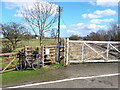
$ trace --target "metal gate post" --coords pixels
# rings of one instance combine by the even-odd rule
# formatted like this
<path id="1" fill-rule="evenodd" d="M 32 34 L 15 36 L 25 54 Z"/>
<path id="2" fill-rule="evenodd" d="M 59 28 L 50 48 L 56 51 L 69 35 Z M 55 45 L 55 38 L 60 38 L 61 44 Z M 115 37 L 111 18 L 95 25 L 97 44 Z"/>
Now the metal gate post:
<path id="1" fill-rule="evenodd" d="M 69 46 L 69 38 L 67 38 L 67 54 L 66 65 L 68 65 L 68 58 Z"/>
<path id="2" fill-rule="evenodd" d="M 108 61 L 109 49 L 109 42 L 107 45 L 107 56 L 106 54 L 107 58 L 107 62 Z"/>
<path id="3" fill-rule="evenodd" d="M 84 42 L 82 45 L 82 53 L 81 60 L 84 61 L 83 59 L 84 49 Z"/>

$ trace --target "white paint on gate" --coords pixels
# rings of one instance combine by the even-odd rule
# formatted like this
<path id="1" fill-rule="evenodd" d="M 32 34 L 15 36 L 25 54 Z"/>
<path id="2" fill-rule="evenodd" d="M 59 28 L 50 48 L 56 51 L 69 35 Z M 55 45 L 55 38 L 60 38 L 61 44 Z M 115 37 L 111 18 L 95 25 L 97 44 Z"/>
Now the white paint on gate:
<path id="1" fill-rule="evenodd" d="M 71 63 L 75 63 L 88 62 L 119 62 L 120 60 L 109 60 L 108 58 L 109 54 L 110 46 L 114 48 L 119 54 L 120 52 L 120 50 L 119 50 L 114 46 L 111 44 L 120 44 L 120 42 L 117 42 L 113 41 L 115 42 L 111 41 L 87 41 L 73 40 L 69 40 L 69 38 L 67 38 L 67 55 L 66 64 Z M 69 48 L 69 43 L 81 43 L 82 45 L 82 49 L 81 53 L 82 51 L 81 60 L 70 60 L 69 57 L 69 50 L 70 46 Z M 89 60 L 89 58 L 84 60 L 83 58 L 84 56 L 83 57 L 84 51 L 84 46 L 86 46 L 96 53 L 98 54 L 96 55 L 98 55 L 104 59 L 105 60 Z M 105 57 L 95 49 L 89 45 L 87 44 L 92 43 L 97 44 L 98 43 L 103 44 L 107 44 L 107 50 L 105 51 L 106 53 L 106 57 Z"/>

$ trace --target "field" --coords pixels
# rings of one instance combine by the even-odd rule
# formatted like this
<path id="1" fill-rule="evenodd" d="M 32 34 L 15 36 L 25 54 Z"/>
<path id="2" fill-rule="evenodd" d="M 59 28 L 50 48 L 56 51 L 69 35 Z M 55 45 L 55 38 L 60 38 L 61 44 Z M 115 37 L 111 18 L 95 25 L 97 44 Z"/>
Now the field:
<path id="1" fill-rule="evenodd" d="M 20 42 L 19 43 L 17 49 L 14 51 L 16 52 L 24 48 L 24 46 L 40 46 L 40 45 L 39 41 L 40 43 L 39 39 L 33 39 L 29 40 L 26 40 L 28 41 L 24 40 Z M 53 45 L 57 45 L 57 39 L 43 39 L 43 45 L 46 46 Z M 6 41 L 8 39 L 2 39 L 2 42 Z M 2 47 L 5 47 L 3 45 L 2 43 Z"/>

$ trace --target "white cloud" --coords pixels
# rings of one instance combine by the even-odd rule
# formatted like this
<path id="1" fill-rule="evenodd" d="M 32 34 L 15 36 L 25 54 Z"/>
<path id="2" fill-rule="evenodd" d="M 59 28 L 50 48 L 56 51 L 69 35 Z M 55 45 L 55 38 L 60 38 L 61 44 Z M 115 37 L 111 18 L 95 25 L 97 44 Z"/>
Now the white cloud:
<path id="1" fill-rule="evenodd" d="M 77 31 L 71 30 L 67 30 L 67 32 L 73 35 L 80 35 L 83 34 Z"/>
<path id="2" fill-rule="evenodd" d="M 96 24 L 99 24 L 103 22 L 113 22 L 115 20 L 111 18 L 112 19 L 94 19 L 89 22 Z"/>
<path id="3" fill-rule="evenodd" d="M 96 5 L 96 3 L 92 1 L 89 1 L 90 4 L 95 5 Z"/>
<path id="4" fill-rule="evenodd" d="M 97 32 L 99 30 L 108 30 L 108 26 L 106 25 L 100 25 L 92 24 L 88 23 L 90 24 L 83 23 L 79 23 L 77 24 L 73 24 L 68 27 L 71 29 L 67 30 L 67 33 L 70 35 L 74 35 L 85 36 L 89 34 L 91 32 Z"/>
<path id="5" fill-rule="evenodd" d="M 101 16 L 100 15 L 90 14 L 83 14 L 82 17 L 85 18 L 100 18 Z"/>
<path id="6" fill-rule="evenodd" d="M 62 29 L 66 29 L 67 28 L 66 25 L 60 25 L 61 30 Z"/>
<path id="7" fill-rule="evenodd" d="M 87 14 L 83 14 L 82 16 L 83 18 L 87 18 L 88 17 Z"/>
<path id="8" fill-rule="evenodd" d="M 82 32 L 87 33 L 90 31 L 94 31 L 95 32 L 102 29 L 105 30 L 107 30 L 108 27 L 105 25 L 100 25 L 92 24 L 78 23 L 79 24 L 74 24 L 70 25 L 70 28 L 75 31 L 78 31 L 84 33 Z"/>
<path id="9" fill-rule="evenodd" d="M 103 11 L 98 10 L 94 12 L 94 14 L 98 15 L 109 16 L 117 14 L 116 13 L 116 11 L 109 9 L 107 9 Z"/>
<path id="10" fill-rule="evenodd" d="M 100 10 L 96 10 L 95 12 L 87 14 L 83 14 L 82 17 L 85 18 L 101 18 L 101 17 L 115 15 L 116 13 L 116 11 L 109 9 L 107 9 L 102 11 Z"/>
<path id="11" fill-rule="evenodd" d="M 85 24 L 83 23 L 77 23 L 79 24 L 74 24 L 70 25 L 70 28 L 75 27 L 73 28 L 78 28 L 79 27 L 84 28 Z"/>
<path id="12" fill-rule="evenodd" d="M 22 3 L 10 2 L 6 2 L 5 4 L 5 8 L 9 9 L 13 9 L 17 7 L 20 7 L 24 4 Z"/>
<path id="13" fill-rule="evenodd" d="M 5 2 L 5 8 L 9 9 L 13 9 L 17 7 L 21 7 L 25 5 L 26 4 L 30 5 L 32 3 L 38 1 L 40 2 L 42 0 L 28 0 L 30 1 L 24 0 L 1 0 L 1 2 Z"/>
<path id="14" fill-rule="evenodd" d="M 118 3 L 120 0 L 96 0 L 96 2 L 90 1 L 88 2 L 92 5 L 95 5 L 100 6 L 109 7 L 118 6 Z"/>
<path id="15" fill-rule="evenodd" d="M 66 25 L 60 25 L 61 30 L 62 29 L 66 29 L 67 28 Z M 59 26 L 55 26 L 56 30 L 58 27 Z"/>
<path id="16" fill-rule="evenodd" d="M 24 0 L 0 0 L 3 2 L 33 2 L 40 1 L 44 1 L 42 0 L 28 0 L 30 1 Z"/>
<path id="17" fill-rule="evenodd" d="M 96 3 L 98 6 L 102 6 L 109 7 L 114 6 L 118 6 L 118 4 L 119 0 L 97 0 Z"/>
<path id="18" fill-rule="evenodd" d="M 58 12 L 57 8 L 58 10 L 58 5 L 51 3 L 43 1 L 39 2 L 39 9 L 41 10 L 40 12 L 41 14 L 44 9 L 44 13 L 47 9 L 47 11 L 51 11 L 47 14 L 54 15 L 56 15 Z M 26 9 L 31 10 L 32 10 L 32 13 L 37 13 L 36 12 L 36 8 L 34 7 L 36 7 L 34 3 L 32 2 L 27 2 L 22 5 L 24 6 L 21 6 L 19 10 L 15 11 L 18 13 L 13 16 L 23 17 L 21 13 L 21 12 L 25 14 L 27 16 L 25 17 L 29 17 L 34 18 L 30 15 L 28 14 L 30 13 L 25 12 Z M 36 19 L 37 17 L 38 19 L 37 14 L 34 14 L 34 16 Z M 51 8 L 50 9 L 50 7 L 51 7 Z"/>

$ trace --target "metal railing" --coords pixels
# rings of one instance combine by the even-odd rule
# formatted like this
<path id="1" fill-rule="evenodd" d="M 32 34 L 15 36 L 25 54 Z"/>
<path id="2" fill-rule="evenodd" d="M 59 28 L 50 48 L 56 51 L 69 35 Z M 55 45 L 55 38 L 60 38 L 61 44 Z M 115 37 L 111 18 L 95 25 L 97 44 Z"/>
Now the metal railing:
<path id="1" fill-rule="evenodd" d="M 106 41 L 85 41 L 75 40 L 71 40 L 67 39 L 67 55 L 66 64 L 71 63 L 87 62 L 113 62 L 120 61 L 119 59 L 120 58 L 120 50 L 119 51 L 120 46 L 120 42 Z M 80 59 L 78 60 L 71 60 L 73 59 L 69 58 L 70 54 L 70 50 L 71 48 L 75 48 L 75 44 L 82 44 L 80 45 L 81 47 L 81 48 L 79 52 L 81 52 Z M 84 56 L 85 52 L 85 47 L 89 48 L 91 50 L 95 53 L 100 57 L 103 59 L 97 60 L 98 59 L 94 60 L 96 59 L 86 58 L 86 60 Z M 115 53 L 116 51 L 118 55 L 117 55 L 119 58 L 118 59 L 110 60 L 110 58 L 109 57 L 111 52 L 109 51 L 113 51 L 113 48 Z M 104 51 L 100 52 L 100 49 L 97 48 L 99 46 L 97 44 L 106 44 L 104 46 L 105 48 L 103 49 L 106 49 L 104 52 L 102 52 Z M 74 43 L 74 45 L 72 46 L 70 46 L 70 43 Z M 114 45 L 112 44 L 116 44 L 119 48 L 118 48 Z M 99 45 L 100 48 L 102 48 L 104 47 Z M 78 48 L 80 48 L 79 46 Z M 96 44 L 96 47 L 95 46 Z M 91 56 L 92 58 L 92 55 Z"/>

